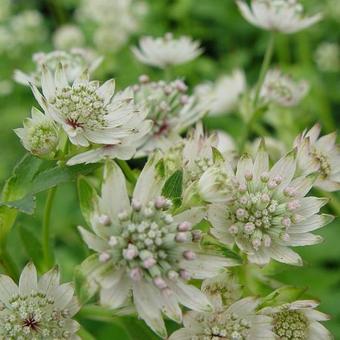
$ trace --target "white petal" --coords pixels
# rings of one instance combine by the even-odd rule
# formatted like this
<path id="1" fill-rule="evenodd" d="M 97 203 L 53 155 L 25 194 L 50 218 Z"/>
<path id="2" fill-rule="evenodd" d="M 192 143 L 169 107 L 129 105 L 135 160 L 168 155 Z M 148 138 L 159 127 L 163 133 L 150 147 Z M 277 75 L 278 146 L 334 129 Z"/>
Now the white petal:
<path id="1" fill-rule="evenodd" d="M 308 329 L 308 340 L 330 340 L 334 339 L 334 338 L 330 332 L 324 326 L 318 322 L 311 322 Z"/>
<path id="2" fill-rule="evenodd" d="M 5 275 L 0 275 L 0 301 L 5 304 L 8 304 L 9 300 L 18 294 L 18 288 L 14 281 L 9 277 Z"/>
<path id="3" fill-rule="evenodd" d="M 37 272 L 35 267 L 33 263 L 29 262 L 25 267 L 20 277 L 19 284 L 19 293 L 22 295 L 28 295 L 32 293 L 33 292 L 37 291 L 37 284 L 38 286 L 37 279 Z"/>
<path id="4" fill-rule="evenodd" d="M 290 249 L 286 247 L 277 245 L 273 245 L 272 247 L 268 249 L 269 252 L 271 257 L 275 260 L 279 262 L 295 265 L 300 266 L 302 266 L 303 263 L 301 257 L 297 253 Z"/>
<path id="5" fill-rule="evenodd" d="M 239 181 L 244 182 L 245 180 L 245 174 L 248 173 L 252 173 L 253 167 L 253 163 L 249 155 L 243 155 L 240 159 L 237 165 L 236 177 L 237 177 Z"/>
<path id="6" fill-rule="evenodd" d="M 63 310 L 72 300 L 74 293 L 74 289 L 73 284 L 69 283 L 65 283 L 57 287 L 51 291 L 51 295 L 53 296 L 55 301 L 53 306 L 57 309 Z"/>
<path id="7" fill-rule="evenodd" d="M 102 239 L 96 235 L 88 231 L 82 227 L 78 227 L 79 232 L 80 232 L 83 239 L 89 248 L 97 252 L 103 252 L 109 248 L 108 243 L 108 242 Z"/>
<path id="8" fill-rule="evenodd" d="M 43 292 L 47 295 L 50 295 L 52 291 L 55 287 L 59 285 L 60 279 L 60 273 L 58 267 L 55 267 L 40 277 L 38 284 L 39 291 Z"/>
<path id="9" fill-rule="evenodd" d="M 300 234 L 290 234 L 289 241 L 286 243 L 292 246 L 301 246 L 318 244 L 322 242 L 323 240 L 323 238 L 321 236 L 312 234 L 310 233 L 304 233 Z"/>
<path id="10" fill-rule="evenodd" d="M 185 221 L 193 223 L 191 224 L 194 225 L 195 225 L 202 221 L 202 220 L 205 216 L 206 212 L 205 208 L 201 207 L 194 207 L 174 216 L 174 220 L 176 223 L 180 223 Z"/>
<path id="11" fill-rule="evenodd" d="M 308 217 L 317 213 L 318 213 L 321 208 L 322 207 L 328 203 L 328 199 L 327 198 L 307 197 L 300 199 L 300 201 L 301 207 L 295 210 L 294 213 L 295 213 L 304 217 Z"/>
<path id="12" fill-rule="evenodd" d="M 334 220 L 334 217 L 330 215 L 313 215 L 302 222 L 291 226 L 288 231 L 290 232 L 288 233 L 303 233 L 312 231 L 320 228 L 326 225 Z"/>

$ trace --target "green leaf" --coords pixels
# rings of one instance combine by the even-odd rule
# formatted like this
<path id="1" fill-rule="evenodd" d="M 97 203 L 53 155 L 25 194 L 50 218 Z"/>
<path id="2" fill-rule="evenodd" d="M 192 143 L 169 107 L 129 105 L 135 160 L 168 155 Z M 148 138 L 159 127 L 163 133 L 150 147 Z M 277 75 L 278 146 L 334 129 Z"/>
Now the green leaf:
<path id="1" fill-rule="evenodd" d="M 120 325 L 121 325 L 128 335 L 131 340 L 141 339 L 156 340 L 160 339 L 159 337 L 152 332 L 142 320 L 138 320 L 137 318 L 133 317 L 122 317 L 118 318 L 115 318 L 114 322 Z"/>
<path id="2" fill-rule="evenodd" d="M 81 176 L 80 176 L 78 180 L 77 187 L 78 185 L 78 193 L 80 204 L 81 211 L 84 217 L 84 218 L 88 225 L 91 225 L 91 216 L 93 212 L 96 208 L 98 204 L 98 196 L 95 189 L 86 179 L 85 177 Z"/>
<path id="3" fill-rule="evenodd" d="M 183 173 L 181 170 L 177 170 L 168 178 L 163 187 L 162 191 L 162 195 L 167 198 L 171 199 L 175 205 L 175 206 L 179 206 L 181 203 L 182 191 L 183 177 Z"/>
<path id="4" fill-rule="evenodd" d="M 43 270 L 43 253 L 41 244 L 39 240 L 31 230 L 30 230 L 26 227 L 22 225 L 21 225 L 19 230 L 20 234 L 21 240 L 27 253 L 27 254 L 32 260 L 38 269 L 41 271 Z"/>
<path id="5" fill-rule="evenodd" d="M 213 147 L 212 146 L 213 158 L 214 162 L 221 162 L 223 163 L 225 161 L 223 156 L 219 150 L 217 148 Z"/>
<path id="6" fill-rule="evenodd" d="M 29 194 L 22 199 L 17 201 L 8 202 L 2 203 L 4 205 L 10 208 L 14 208 L 20 211 L 30 215 L 33 214 L 36 207 L 36 200 L 34 196 Z"/>

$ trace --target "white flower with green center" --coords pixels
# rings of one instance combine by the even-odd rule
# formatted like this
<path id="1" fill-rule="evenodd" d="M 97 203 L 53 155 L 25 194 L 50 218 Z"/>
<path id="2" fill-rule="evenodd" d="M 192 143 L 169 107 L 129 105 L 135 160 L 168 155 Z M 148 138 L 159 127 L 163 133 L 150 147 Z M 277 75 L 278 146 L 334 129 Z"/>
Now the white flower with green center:
<path id="1" fill-rule="evenodd" d="M 52 117 L 56 122 L 60 124 L 73 144 L 86 147 L 91 144 L 96 144 L 108 146 L 116 145 L 128 148 L 130 155 L 132 150 L 132 155 L 135 148 L 134 141 L 139 138 L 149 131 L 151 122 L 145 120 L 146 112 L 141 112 L 134 103 L 131 91 L 123 91 L 114 96 L 115 83 L 113 79 L 106 81 L 101 87 L 97 81 L 90 81 L 87 71 L 71 85 L 69 85 L 64 71 L 60 63 L 53 77 L 47 67 L 43 67 L 42 82 L 42 93 L 32 84 L 32 90 L 35 97 L 44 111 Z M 77 158 L 77 162 L 81 162 L 82 159 Z"/>
<path id="2" fill-rule="evenodd" d="M 275 336 L 271 331 L 271 318 L 267 316 L 256 314 L 256 309 L 259 303 L 255 298 L 247 297 L 231 304 L 230 306 L 225 306 L 219 303 L 215 299 L 214 309 L 212 312 L 206 313 L 193 312 L 191 311 L 186 313 L 183 319 L 184 327 L 174 332 L 169 338 L 169 340 L 264 340 L 262 339 L 274 340 Z"/>
<path id="3" fill-rule="evenodd" d="M 24 128 L 19 128 L 14 130 L 19 137 L 24 147 L 30 152 L 35 155 L 40 156 L 48 156 L 53 154 L 57 147 L 59 142 L 59 132 L 57 127 L 53 120 L 35 108 L 32 108 L 31 114 L 33 118 L 28 118 L 23 122 Z"/>
<path id="4" fill-rule="evenodd" d="M 41 77 L 44 67 L 46 67 L 53 73 L 55 72 L 59 64 L 62 64 L 65 72 L 65 75 L 68 81 L 72 82 L 80 76 L 85 69 L 88 69 L 91 73 L 100 65 L 102 58 L 97 56 L 90 50 L 79 48 L 72 48 L 69 52 L 56 50 L 48 53 L 40 52 L 33 55 L 33 61 L 36 67 L 35 71 L 29 74 L 16 70 L 14 74 L 14 79 L 19 83 L 26 85 L 33 84 L 38 87 L 42 87 L 41 81 Z"/>
<path id="5" fill-rule="evenodd" d="M 200 98 L 207 99 L 211 100 L 211 104 L 209 107 L 209 115 L 215 116 L 219 115 L 223 115 L 231 112 L 237 105 L 239 99 L 241 95 L 246 89 L 246 81 L 244 73 L 242 70 L 234 70 L 231 75 L 224 75 L 218 78 L 215 83 L 211 82 L 203 83 L 195 87 L 195 94 Z"/>
<path id="6" fill-rule="evenodd" d="M 330 332 L 319 322 L 329 320 L 329 316 L 314 309 L 319 305 L 316 301 L 310 300 L 300 300 L 277 307 L 269 307 L 265 308 L 260 312 L 272 317 L 273 321 L 272 322 L 273 331 L 278 339 L 293 340 L 329 340 L 334 339 Z"/>
<path id="7" fill-rule="evenodd" d="M 142 37 L 139 42 L 139 47 L 132 47 L 132 50 L 136 58 L 142 63 L 164 69 L 170 66 L 186 63 L 198 57 L 203 52 L 198 41 L 195 41 L 191 38 L 186 36 L 182 36 L 177 39 L 175 39 L 171 33 L 167 33 L 164 37 L 159 37 L 155 38 L 150 36 Z"/>
<path id="8" fill-rule="evenodd" d="M 294 33 L 310 27 L 322 19 L 322 15 L 319 13 L 312 16 L 305 16 L 302 4 L 297 0 L 251 0 L 251 7 L 243 0 L 237 0 L 237 4 L 244 18 L 250 23 L 263 29 L 275 32 L 280 32 L 288 34 Z"/>
<path id="9" fill-rule="evenodd" d="M 128 302 L 131 296 L 139 316 L 160 336 L 165 337 L 166 333 L 162 313 L 176 322 L 181 322 L 182 314 L 179 303 L 193 310 L 205 311 L 210 310 L 210 302 L 200 290 L 189 283 L 189 278 L 200 279 L 216 276 L 226 266 L 237 265 L 237 261 L 226 258 L 214 252 L 201 249 L 199 241 L 201 237 L 199 231 L 192 228 L 204 217 L 205 212 L 204 208 L 194 208 L 177 213 L 169 200 L 160 195 L 165 181 L 158 173 L 157 167 L 158 159 L 154 157 L 146 165 L 137 181 L 131 201 L 128 196 L 124 175 L 118 166 L 112 162 L 108 162 L 105 169 L 101 198 L 95 197 L 91 199 L 94 209 L 86 213 L 94 234 L 80 227 L 80 231 L 86 244 L 97 253 L 84 262 L 85 274 L 91 282 L 97 282 L 100 289 L 100 303 L 111 308 L 118 308 Z"/>
<path id="10" fill-rule="evenodd" d="M 136 104 L 141 106 L 147 110 L 147 118 L 153 120 L 153 129 L 142 139 L 136 157 L 147 155 L 158 149 L 165 151 L 176 143 L 181 140 L 180 134 L 192 125 L 200 120 L 208 111 L 208 102 L 205 101 L 199 102 L 195 96 L 189 96 L 187 93 L 188 88 L 183 81 L 177 80 L 170 82 L 161 81 L 157 82 L 150 82 L 148 76 L 144 75 L 140 77 L 140 83 L 133 87 L 135 100 Z"/>
<path id="11" fill-rule="evenodd" d="M 313 172 L 319 172 L 319 175 L 315 183 L 315 185 L 323 190 L 332 192 L 340 190 L 340 149 L 336 142 L 337 134 L 334 132 L 319 138 L 321 129 L 321 125 L 317 124 L 308 131 L 307 130 L 297 137 L 295 141 L 295 145 L 298 149 L 298 162 L 299 170 L 305 174 L 309 174 Z"/>
<path id="12" fill-rule="evenodd" d="M 81 339 L 75 334 L 79 328 L 79 324 L 71 318 L 79 311 L 79 306 L 74 294 L 74 290 L 71 284 L 60 284 L 60 279 L 59 270 L 55 268 L 48 272 L 38 279 L 36 270 L 33 264 L 29 263 L 24 269 L 20 277 L 19 286 L 14 283 L 11 278 L 5 275 L 0 275 L 0 338 L 8 340 L 51 339 Z"/>
<path id="13" fill-rule="evenodd" d="M 242 252 L 246 254 L 250 262 L 262 265 L 269 263 L 271 258 L 277 261 L 297 265 L 302 265 L 302 258 L 289 247 L 318 244 L 323 238 L 310 232 L 322 227 L 332 221 L 333 217 L 328 215 L 318 214 L 320 208 L 327 203 L 327 199 L 312 197 L 304 197 L 312 187 L 315 180 L 315 174 L 307 176 L 295 177 L 296 167 L 296 158 L 295 151 L 291 152 L 269 168 L 269 157 L 262 143 L 253 161 L 249 156 L 245 155 L 238 162 L 236 174 L 230 174 L 233 185 L 228 203 L 212 205 L 209 210 L 208 218 L 212 224 L 211 233 L 220 241 L 229 245 L 236 244 Z"/>
<path id="14" fill-rule="evenodd" d="M 273 70 L 269 70 L 265 78 L 260 94 L 264 101 L 269 102 L 273 102 L 278 104 L 284 107 L 289 107 L 296 106 L 306 95 L 309 89 L 309 86 L 307 82 L 303 80 L 298 82 L 294 81 L 290 76 L 283 74 L 278 68 Z"/>

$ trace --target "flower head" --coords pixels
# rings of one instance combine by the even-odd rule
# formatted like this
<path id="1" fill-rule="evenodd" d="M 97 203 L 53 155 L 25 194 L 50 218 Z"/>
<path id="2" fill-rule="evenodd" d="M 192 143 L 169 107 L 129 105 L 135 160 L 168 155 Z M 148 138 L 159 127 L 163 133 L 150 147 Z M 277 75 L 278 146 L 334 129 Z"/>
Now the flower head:
<path id="1" fill-rule="evenodd" d="M 203 83 L 197 86 L 195 90 L 196 95 L 200 98 L 207 98 L 212 101 L 209 107 L 209 115 L 222 115 L 228 113 L 235 108 L 238 102 L 240 95 L 245 91 L 246 87 L 246 82 L 244 73 L 240 70 L 236 70 L 230 75 L 221 76 L 215 83 L 209 82 Z"/>
<path id="2" fill-rule="evenodd" d="M 14 78 L 18 83 L 25 85 L 33 84 L 38 87 L 42 87 L 41 80 L 41 76 L 44 71 L 44 68 L 48 68 L 53 74 L 57 69 L 58 65 L 62 63 L 66 78 L 69 82 L 73 82 L 76 79 L 87 69 L 92 72 L 98 67 L 102 60 L 102 57 L 96 57 L 92 51 L 80 48 L 72 48 L 69 52 L 56 50 L 48 53 L 41 52 L 33 55 L 33 60 L 36 66 L 36 70 L 29 74 L 24 73 L 18 70 L 15 71 Z"/>
<path id="3" fill-rule="evenodd" d="M 240 340 L 249 340 L 276 339 L 271 331 L 271 318 L 267 316 L 256 313 L 256 309 L 259 303 L 255 298 L 247 297 L 227 306 L 215 304 L 213 311 L 204 313 L 200 312 L 187 312 L 184 316 L 184 327 L 176 331 L 170 336 L 169 340 L 180 340 L 184 339 L 197 340 L 217 340 L 221 339 Z"/>
<path id="4" fill-rule="evenodd" d="M 266 101 L 273 102 L 285 107 L 290 107 L 295 106 L 304 98 L 307 93 L 309 89 L 309 84 L 305 81 L 295 82 L 292 78 L 288 76 L 283 74 L 280 70 L 276 69 L 274 70 L 270 70 L 267 74 L 263 85 L 261 89 L 261 97 Z"/>
<path id="5" fill-rule="evenodd" d="M 320 70 L 327 72 L 338 72 L 340 69 L 340 47 L 337 43 L 327 42 L 322 42 L 317 48 L 315 54 L 315 60 Z"/>
<path id="6" fill-rule="evenodd" d="M 71 284 L 59 284 L 60 278 L 58 269 L 55 268 L 48 272 L 38 279 L 36 270 L 33 264 L 29 263 L 24 269 L 21 275 L 18 287 L 9 276 L 0 275 L 0 339 L 20 339 L 24 340 L 33 339 L 77 339 L 76 333 L 79 328 L 79 324 L 71 318 L 79 311 L 79 306 L 74 294 L 74 290 Z"/>
<path id="7" fill-rule="evenodd" d="M 37 100 L 41 106 L 56 122 L 60 124 L 73 144 L 87 147 L 91 143 L 108 145 L 129 144 L 129 139 L 134 139 L 140 137 L 141 130 L 145 134 L 145 126 L 150 126 L 150 122 L 144 120 L 145 113 L 140 112 L 133 102 L 132 93 L 128 91 L 121 92 L 114 96 L 115 83 L 113 79 L 106 81 L 101 87 L 98 82 L 89 80 L 89 76 L 87 72 L 83 73 L 72 85 L 69 85 L 64 71 L 60 63 L 53 77 L 47 67 L 43 67 L 42 82 L 42 93 L 32 84 L 32 90 Z"/>
<path id="8" fill-rule="evenodd" d="M 32 108 L 32 118 L 29 118 L 24 121 L 24 127 L 22 128 L 15 129 L 15 133 L 19 136 L 24 147 L 33 154 L 40 156 L 47 156 L 52 154 L 56 149 L 59 142 L 59 134 L 58 129 L 56 125 L 52 119 L 41 112 L 35 108 Z"/>
<path id="9" fill-rule="evenodd" d="M 165 68 L 172 65 L 182 64 L 190 61 L 199 56 L 203 52 L 198 41 L 194 41 L 189 37 L 185 36 L 175 39 L 171 33 L 167 33 L 164 37 L 153 38 L 148 36 L 140 39 L 139 47 L 133 47 L 132 50 L 136 58 L 141 62 L 145 64 L 161 68 Z"/>
<path id="10" fill-rule="evenodd" d="M 330 333 L 320 322 L 329 320 L 329 316 L 314 309 L 319 305 L 316 301 L 310 300 L 300 300 L 277 307 L 270 307 L 264 308 L 261 312 L 272 317 L 272 321 L 273 331 L 278 338 L 291 340 L 310 339 L 317 339 L 330 340 L 334 338 Z"/>
<path id="11" fill-rule="evenodd" d="M 145 166 L 136 184 L 131 201 L 128 196 L 124 177 L 119 167 L 113 162 L 107 163 L 102 188 L 102 197 L 94 200 L 96 209 L 90 213 L 90 221 L 94 234 L 80 227 L 80 233 L 89 247 L 96 251 L 93 260 L 92 269 L 86 274 L 90 280 L 95 280 L 99 286 L 101 303 L 111 308 L 118 308 L 127 302 L 131 292 L 133 302 L 140 317 L 161 336 L 167 336 L 161 313 L 180 323 L 182 316 L 179 303 L 194 310 L 209 310 L 210 304 L 206 297 L 196 288 L 188 283 L 189 278 L 201 279 L 214 276 L 225 266 L 238 264 L 235 260 L 231 260 L 212 252 L 203 251 L 199 246 L 200 233 L 192 228 L 204 217 L 204 210 L 200 208 L 193 208 L 178 214 L 174 212 L 172 202 L 161 195 L 164 180 L 157 172 L 158 159 L 153 156 Z"/>
<path id="12" fill-rule="evenodd" d="M 53 42 L 56 49 L 67 50 L 72 50 L 75 46 L 80 47 L 84 44 L 85 40 L 84 34 L 82 32 L 78 26 L 70 24 L 67 24 L 60 27 L 54 32 L 53 37 Z"/>
<path id="13" fill-rule="evenodd" d="M 274 31 L 290 34 L 300 31 L 309 27 L 321 20 L 322 15 L 319 13 L 309 17 L 304 15 L 303 7 L 298 0 L 251 0 L 251 6 L 249 7 L 244 0 L 237 0 L 237 4 L 243 16 L 247 21 L 256 26 L 270 31 Z"/>
<path id="14" fill-rule="evenodd" d="M 181 139 L 180 134 L 193 124 L 198 121 L 207 113 L 208 107 L 208 102 L 201 102 L 194 96 L 189 96 L 187 93 L 188 88 L 183 81 L 177 80 L 170 82 L 158 81 L 160 82 L 150 82 L 148 76 L 140 76 L 140 83 L 133 87 L 135 102 L 147 110 L 147 117 L 153 121 L 153 127 L 149 134 L 141 141 L 137 156 L 141 156 L 149 154 L 157 149 L 166 150 Z"/>
<path id="15" fill-rule="evenodd" d="M 319 175 L 314 185 L 326 191 L 335 191 L 340 190 L 340 173 L 339 169 L 340 163 L 340 151 L 339 147 L 336 143 L 336 133 L 334 132 L 319 138 L 321 129 L 321 125 L 317 124 L 307 132 L 307 130 L 297 137 L 295 141 L 295 145 L 298 149 L 298 165 L 300 170 L 306 175 L 317 171 Z"/>
<path id="16" fill-rule="evenodd" d="M 332 220 L 331 216 L 318 214 L 320 208 L 326 204 L 327 200 L 314 197 L 304 197 L 312 187 L 315 180 L 315 175 L 295 177 L 296 167 L 296 159 L 294 150 L 282 158 L 270 169 L 268 155 L 261 145 L 253 161 L 248 155 L 243 156 L 238 163 L 236 173 L 231 180 L 234 187 L 230 192 L 230 200 L 225 204 L 211 206 L 208 217 L 213 226 L 211 232 L 219 241 L 231 245 L 236 243 L 240 250 L 246 254 L 250 262 L 262 265 L 268 263 L 272 257 L 276 261 L 297 265 L 303 264 L 300 256 L 288 247 L 293 246 L 300 246 L 316 244 L 322 241 L 322 237 L 309 233 L 324 226 Z"/>

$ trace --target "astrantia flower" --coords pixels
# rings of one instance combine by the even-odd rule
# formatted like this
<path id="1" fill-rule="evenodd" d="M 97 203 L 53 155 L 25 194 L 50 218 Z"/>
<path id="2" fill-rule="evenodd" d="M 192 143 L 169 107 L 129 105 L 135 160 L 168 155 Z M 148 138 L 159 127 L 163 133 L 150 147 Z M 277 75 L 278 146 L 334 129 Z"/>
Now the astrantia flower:
<path id="1" fill-rule="evenodd" d="M 309 340 L 329 340 L 334 339 L 330 332 L 319 322 L 329 320 L 329 316 L 314 309 L 319 305 L 316 301 L 310 300 L 300 300 L 277 307 L 270 307 L 264 308 L 261 312 L 272 317 L 273 321 L 272 320 L 273 331 L 278 339 L 296 340 L 300 340 L 304 339 Z"/>
<path id="2" fill-rule="evenodd" d="M 58 129 L 56 125 L 52 119 L 41 112 L 35 108 L 32 108 L 32 113 L 31 111 L 32 118 L 27 118 L 24 122 L 24 128 L 19 128 L 14 130 L 21 140 L 24 147 L 33 154 L 40 156 L 47 156 L 51 154 L 55 151 L 59 141 L 59 136 Z"/>
<path id="3" fill-rule="evenodd" d="M 114 96 L 115 83 L 113 79 L 106 81 L 101 87 L 98 82 L 89 80 L 89 76 L 87 72 L 83 73 L 71 86 L 67 81 L 65 73 L 61 66 L 56 69 L 55 78 L 46 67 L 43 68 L 42 81 L 42 95 L 36 87 L 32 85 L 33 92 L 37 100 L 41 106 L 56 122 L 60 124 L 73 144 L 87 147 L 91 143 L 95 144 L 116 145 L 129 145 L 129 138 L 134 139 L 139 136 L 141 131 L 145 134 L 145 126 L 150 127 L 150 122 L 144 120 L 146 114 L 139 111 L 133 101 L 132 94 L 128 91 L 121 92 Z"/>
<path id="4" fill-rule="evenodd" d="M 290 76 L 283 74 L 280 70 L 276 69 L 274 70 L 270 70 L 266 75 L 264 83 L 261 89 L 261 97 L 266 101 L 273 102 L 285 107 L 291 107 L 297 105 L 305 96 L 309 89 L 309 84 L 305 81 L 295 82 Z"/>
<path id="5" fill-rule="evenodd" d="M 166 150 L 180 140 L 180 134 L 186 130 L 190 126 L 200 120 L 207 112 L 209 102 L 198 101 L 196 97 L 187 95 L 187 87 L 183 81 L 177 80 L 170 82 L 158 81 L 160 82 L 149 82 L 148 76 L 141 76 L 139 84 L 133 87 L 135 100 L 136 104 L 141 106 L 147 110 L 147 117 L 153 121 L 153 127 L 151 131 L 142 141 L 138 151 L 137 156 L 142 156 L 147 155 L 157 149 Z"/>
<path id="6" fill-rule="evenodd" d="M 71 284 L 60 284 L 60 277 L 58 269 L 55 268 L 48 272 L 38 279 L 36 270 L 33 264 L 29 263 L 24 269 L 21 275 L 18 287 L 9 276 L 0 275 L 0 339 L 12 340 L 47 339 L 81 339 L 75 334 L 79 328 L 79 324 L 71 318 L 79 311 L 79 306 L 74 294 L 74 290 Z"/>
<path id="7" fill-rule="evenodd" d="M 315 54 L 315 60 L 320 70 L 327 72 L 338 72 L 340 69 L 340 46 L 336 43 L 326 42 L 322 42 L 317 48 Z"/>
<path id="8" fill-rule="evenodd" d="M 210 309 L 210 302 L 199 290 L 187 282 L 191 278 L 201 279 L 214 276 L 225 266 L 238 264 L 236 261 L 199 248 L 200 232 L 191 229 L 204 217 L 204 210 L 200 208 L 192 208 L 176 215 L 170 201 L 160 195 L 165 180 L 160 177 L 157 168 L 158 158 L 152 158 L 145 166 L 136 184 L 131 201 L 128 196 L 124 175 L 115 163 L 107 163 L 105 171 L 101 198 L 93 198 L 94 210 L 88 214 L 94 234 L 80 227 L 80 231 L 84 240 L 91 249 L 98 253 L 88 260 L 86 274 L 90 281 L 96 281 L 100 289 L 100 304 L 113 308 L 118 308 L 127 302 L 132 292 L 132 299 L 139 316 L 158 334 L 165 337 L 166 331 L 161 313 L 180 323 L 182 316 L 179 303 L 191 309 L 201 311 Z"/>
<path id="9" fill-rule="evenodd" d="M 234 188 L 231 192 L 230 199 L 226 204 L 214 205 L 210 208 L 208 217 L 213 226 L 211 233 L 221 242 L 231 245 L 235 243 L 247 256 L 250 262 L 262 265 L 268 263 L 272 257 L 276 261 L 297 265 L 301 265 L 302 261 L 299 255 L 288 247 L 300 246 L 316 244 L 321 242 L 322 238 L 310 232 L 322 227 L 332 220 L 331 215 L 318 215 L 319 209 L 327 203 L 327 199 L 312 197 L 304 197 L 312 187 L 315 179 L 315 175 L 305 176 L 294 178 L 296 167 L 295 153 L 291 152 L 281 159 L 270 169 L 269 167 L 268 154 L 260 147 L 254 161 L 246 155 L 239 160 L 236 172 L 232 181 Z"/>
<path id="10" fill-rule="evenodd" d="M 295 139 L 295 145 L 298 149 L 298 164 L 299 168 L 305 175 L 314 172 L 319 172 L 319 176 L 314 185 L 326 191 L 335 191 L 340 190 L 340 150 L 339 145 L 336 144 L 336 133 L 334 132 L 319 138 L 321 129 L 321 125 L 317 124 L 309 131 L 305 131 Z"/>
<path id="11" fill-rule="evenodd" d="M 85 69 L 89 70 L 89 72 L 93 72 L 98 67 L 102 60 L 102 57 L 97 57 L 92 51 L 80 48 L 74 48 L 69 51 L 71 52 L 61 51 L 55 51 L 48 53 L 41 52 L 33 55 L 33 60 L 36 65 L 36 70 L 30 74 L 23 73 L 22 71 L 16 70 L 13 78 L 19 83 L 25 85 L 29 85 L 29 83 L 36 85 L 37 87 L 41 87 L 41 77 L 44 67 L 46 67 L 53 73 L 55 72 L 59 64 L 62 64 L 65 72 L 66 77 L 69 82 L 72 82 L 80 76 Z"/>
<path id="12" fill-rule="evenodd" d="M 265 339 L 274 340 L 275 338 L 271 330 L 271 318 L 267 316 L 256 314 L 256 309 L 259 303 L 255 298 L 249 297 L 240 300 L 229 306 L 225 306 L 215 303 L 213 312 L 205 313 L 193 312 L 191 311 L 186 313 L 183 318 L 184 328 L 177 330 L 170 336 L 169 340 L 246 340 L 261 340 Z"/>
<path id="13" fill-rule="evenodd" d="M 250 8 L 244 0 L 237 0 L 237 4 L 243 16 L 247 21 L 256 26 L 267 30 L 280 32 L 288 34 L 297 32 L 309 27 L 321 20 L 322 16 L 320 13 L 309 17 L 304 15 L 304 11 L 303 7 L 298 0 L 252 0 Z"/>
<path id="14" fill-rule="evenodd" d="M 240 70 L 236 70 L 230 75 L 221 76 L 215 83 L 209 82 L 198 85 L 195 89 L 196 95 L 200 98 L 208 98 L 212 101 L 209 107 L 209 115 L 222 115 L 228 113 L 235 108 L 238 102 L 239 97 L 245 90 L 246 86 L 246 82 L 244 73 Z"/>
<path id="15" fill-rule="evenodd" d="M 66 24 L 66 25 L 61 26 L 54 32 L 53 37 L 53 43 L 56 49 L 67 50 L 71 50 L 72 52 L 72 48 L 76 47 L 80 47 L 84 44 L 85 40 L 84 34 L 83 33 L 78 26 L 70 24 Z"/>
<path id="16" fill-rule="evenodd" d="M 194 41 L 189 37 L 185 36 L 175 39 L 171 33 L 168 33 L 163 37 L 154 38 L 149 36 L 140 38 L 139 47 L 133 47 L 132 50 L 136 58 L 141 62 L 148 65 L 164 68 L 173 65 L 183 64 L 192 60 L 199 56 L 202 52 L 199 41 Z"/>

